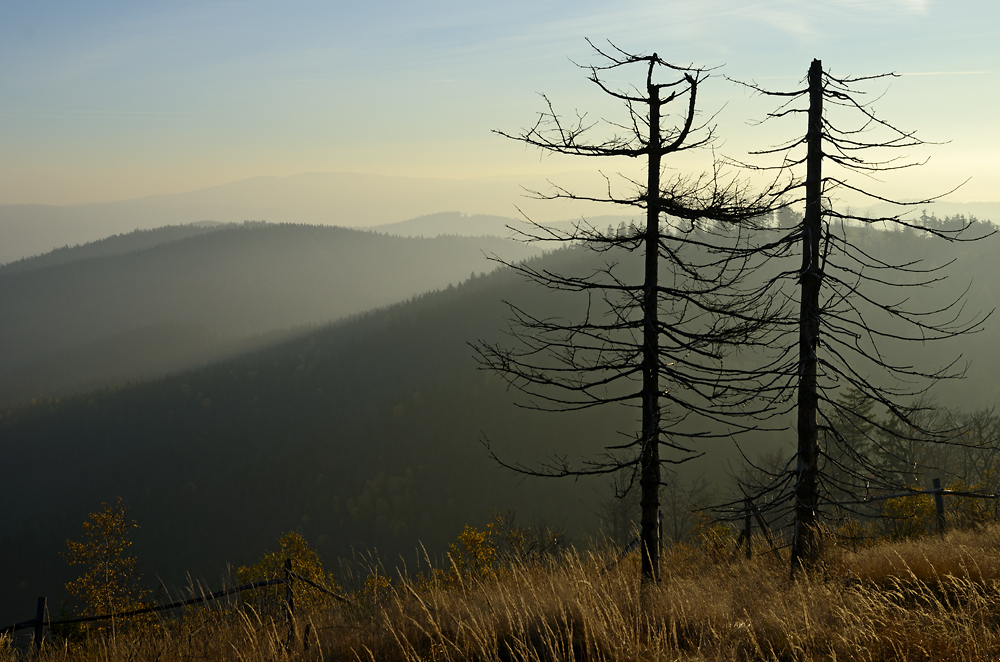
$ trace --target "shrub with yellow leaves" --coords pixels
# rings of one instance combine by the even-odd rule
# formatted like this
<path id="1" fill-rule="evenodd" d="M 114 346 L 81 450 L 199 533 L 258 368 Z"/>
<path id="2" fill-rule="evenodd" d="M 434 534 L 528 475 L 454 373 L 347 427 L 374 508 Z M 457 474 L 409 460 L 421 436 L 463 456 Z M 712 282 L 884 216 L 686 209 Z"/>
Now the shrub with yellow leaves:
<path id="1" fill-rule="evenodd" d="M 930 531 L 935 521 L 936 511 L 933 496 L 925 494 L 910 496 L 902 496 L 886 500 L 883 505 L 879 522 L 883 530 L 883 536 L 887 539 L 896 541 L 917 538 Z"/>
<path id="2" fill-rule="evenodd" d="M 308 544 L 303 536 L 295 532 L 288 532 L 278 540 L 278 549 L 267 552 L 258 562 L 250 566 L 241 566 L 235 570 L 236 579 L 239 584 L 283 578 L 285 570 L 285 559 L 291 559 L 294 572 L 331 591 L 339 592 L 334 575 L 324 570 L 320 557 Z M 259 613 L 269 613 L 283 609 L 286 598 L 286 588 L 280 584 L 242 592 L 241 597 L 244 603 L 252 605 Z M 323 594 L 299 582 L 293 582 L 293 599 L 297 607 L 310 607 L 324 600 Z"/>
<path id="3" fill-rule="evenodd" d="M 80 540 L 68 540 L 64 557 L 70 565 L 82 567 L 82 575 L 64 585 L 67 593 L 81 603 L 83 616 L 118 614 L 142 607 L 149 597 L 149 591 L 141 588 L 139 583 L 141 578 L 137 568 L 138 559 L 128 553 L 132 544 L 130 533 L 139 526 L 134 520 L 128 517 L 128 510 L 120 497 L 113 503 L 102 503 L 99 511 L 88 515 L 82 526 L 82 536 Z M 100 624 L 94 627 L 100 629 L 108 626 Z"/>

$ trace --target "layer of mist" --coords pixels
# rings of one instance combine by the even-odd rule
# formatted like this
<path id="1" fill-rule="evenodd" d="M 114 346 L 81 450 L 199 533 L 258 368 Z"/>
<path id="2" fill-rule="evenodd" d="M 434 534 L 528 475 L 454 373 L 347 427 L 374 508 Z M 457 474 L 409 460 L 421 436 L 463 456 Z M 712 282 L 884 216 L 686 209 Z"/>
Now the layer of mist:
<path id="1" fill-rule="evenodd" d="M 0 264 L 39 255 L 60 247 L 73 246 L 136 230 L 204 222 L 239 223 L 249 219 L 280 223 L 368 227 L 393 223 L 447 209 L 503 216 L 519 216 L 519 208 L 528 211 L 534 220 L 547 222 L 607 211 L 593 203 L 545 204 L 526 193 L 526 189 L 547 191 L 552 186 L 542 178 L 437 179 L 413 177 L 397 177 L 351 173 L 308 173 L 285 177 L 257 177 L 196 191 L 113 202 L 62 206 L 38 205 L 0 205 Z M 571 173 L 557 181 L 578 180 L 579 174 Z M 495 233 L 472 231 L 476 235 Z"/>

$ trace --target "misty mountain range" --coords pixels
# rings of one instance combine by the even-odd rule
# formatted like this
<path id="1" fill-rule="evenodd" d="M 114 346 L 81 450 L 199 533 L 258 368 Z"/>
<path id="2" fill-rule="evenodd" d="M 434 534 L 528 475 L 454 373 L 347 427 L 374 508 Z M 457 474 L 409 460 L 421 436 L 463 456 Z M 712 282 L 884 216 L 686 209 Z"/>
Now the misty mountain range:
<path id="1" fill-rule="evenodd" d="M 287 177 L 257 177 L 191 192 L 149 196 L 131 200 L 75 205 L 0 205 L 0 264 L 46 253 L 56 248 L 74 246 L 133 231 L 202 222 L 241 223 L 246 220 L 262 220 L 274 223 L 315 224 L 360 227 L 384 226 L 450 210 L 477 215 L 437 234 L 485 235 L 508 236 L 507 230 L 487 217 L 522 218 L 521 209 L 534 220 L 546 223 L 585 218 L 594 220 L 608 211 L 607 207 L 593 203 L 533 200 L 529 191 L 551 191 L 550 180 L 539 177 L 500 177 L 466 180 L 396 177 L 350 173 L 306 173 Z M 1000 202 L 964 203 L 936 202 L 927 209 L 940 217 L 962 214 L 987 219 L 1000 219 Z M 603 190 L 604 180 L 592 180 L 593 174 L 567 173 L 550 178 L 553 183 L 583 182 L 584 189 Z M 865 211 L 877 216 L 885 211 L 877 206 Z"/>
<path id="2" fill-rule="evenodd" d="M 257 177 L 197 191 L 112 202 L 61 206 L 45 205 L 0 205 L 0 264 L 45 253 L 57 247 L 70 247 L 133 231 L 203 222 L 240 223 L 246 220 L 261 220 L 273 223 L 314 224 L 354 227 L 368 227 L 396 223 L 448 209 L 507 217 L 519 217 L 518 206 L 530 208 L 540 215 L 534 219 L 547 222 L 580 217 L 582 213 L 601 214 L 607 211 L 592 204 L 542 205 L 525 197 L 527 188 L 547 190 L 550 184 L 539 178 L 501 178 L 458 180 L 381 176 L 352 173 L 309 173 L 285 177 Z M 477 229 L 472 221 L 451 234 L 478 236 L 496 233 L 497 228 Z"/>

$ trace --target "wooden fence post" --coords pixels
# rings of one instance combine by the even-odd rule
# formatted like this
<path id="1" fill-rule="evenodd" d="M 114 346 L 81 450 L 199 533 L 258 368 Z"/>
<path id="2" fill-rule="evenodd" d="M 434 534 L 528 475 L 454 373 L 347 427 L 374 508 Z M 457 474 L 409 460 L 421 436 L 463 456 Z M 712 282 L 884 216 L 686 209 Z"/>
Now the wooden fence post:
<path id="1" fill-rule="evenodd" d="M 745 500 L 744 536 L 746 544 L 746 559 L 752 559 L 752 545 L 751 541 L 752 525 L 752 518 L 753 508 L 751 499 L 748 496 Z"/>
<path id="2" fill-rule="evenodd" d="M 285 577 L 287 614 L 289 630 L 288 641 L 289 649 L 296 643 L 296 635 L 294 617 L 295 606 L 294 601 L 292 570 L 292 558 L 286 558 L 284 565 Z"/>
<path id="3" fill-rule="evenodd" d="M 292 559 L 287 557 L 284 563 L 286 594 L 286 601 L 289 614 L 294 614 L 294 597 L 292 583 Z"/>
<path id="4" fill-rule="evenodd" d="M 34 636 L 33 643 L 35 651 L 40 651 L 42 646 L 43 641 L 45 620 L 47 600 L 45 596 L 41 596 L 37 598 L 36 609 L 36 616 L 34 630 Z"/>
<path id="5" fill-rule="evenodd" d="M 941 481 L 938 477 L 933 479 L 934 498 L 936 510 L 936 517 L 938 533 L 943 536 L 946 524 L 943 497 L 941 485 Z"/>
<path id="6" fill-rule="evenodd" d="M 663 556 L 663 515 L 661 509 L 657 525 L 658 556 L 661 560 Z"/>

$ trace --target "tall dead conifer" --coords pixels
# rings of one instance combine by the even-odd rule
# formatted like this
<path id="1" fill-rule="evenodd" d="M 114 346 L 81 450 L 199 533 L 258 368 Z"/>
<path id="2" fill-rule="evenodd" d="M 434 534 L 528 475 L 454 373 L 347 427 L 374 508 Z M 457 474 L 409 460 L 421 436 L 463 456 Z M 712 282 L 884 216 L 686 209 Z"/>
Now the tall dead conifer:
<path id="1" fill-rule="evenodd" d="M 526 406 L 548 410 L 569 410 L 628 403 L 641 409 L 639 430 L 623 443 L 606 443 L 607 454 L 575 465 L 560 459 L 536 469 L 498 459 L 503 465 L 525 474 L 550 477 L 628 473 L 628 485 L 637 479 L 641 495 L 641 578 L 648 584 L 659 577 L 661 466 L 696 456 L 693 440 L 716 434 L 715 423 L 741 428 L 733 413 L 753 402 L 755 393 L 738 373 L 723 368 L 722 358 L 730 347 L 751 347 L 769 327 L 771 310 L 739 289 L 754 256 L 743 248 L 748 230 L 772 211 L 777 192 L 774 187 L 755 194 L 735 177 L 724 177 L 715 161 L 708 175 L 664 177 L 665 160 L 679 153 L 712 146 L 713 128 L 698 122 L 697 95 L 709 72 L 668 63 L 656 55 L 632 55 L 612 46 L 610 50 L 594 48 L 602 64 L 588 67 L 590 81 L 605 94 L 623 103 L 628 117 L 620 124 L 608 123 L 612 136 L 590 140 L 597 127 L 582 116 L 568 123 L 546 98 L 547 109 L 533 127 L 519 134 L 497 133 L 548 152 L 590 157 L 643 159 L 645 181 L 624 180 L 635 195 L 614 194 L 610 180 L 605 194 L 592 196 L 557 188 L 554 193 L 535 193 L 543 199 L 589 200 L 644 211 L 642 222 L 604 232 L 582 222 L 568 233 L 536 225 L 524 235 L 530 241 L 570 242 L 607 256 L 604 266 L 585 276 L 558 274 L 521 264 L 507 265 L 549 289 L 583 294 L 587 301 L 585 316 L 576 320 L 552 320 L 511 305 L 514 348 L 481 343 L 475 346 L 482 365 L 496 372 L 533 398 Z M 645 68 L 644 86 L 621 90 L 605 80 L 610 72 L 634 66 Z M 633 254 L 643 262 L 641 283 L 630 279 L 621 264 Z M 681 106 L 676 123 L 666 127 L 667 110 Z M 656 79 L 663 71 L 674 76 L 665 83 Z"/>

